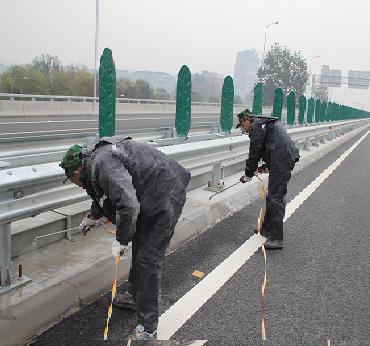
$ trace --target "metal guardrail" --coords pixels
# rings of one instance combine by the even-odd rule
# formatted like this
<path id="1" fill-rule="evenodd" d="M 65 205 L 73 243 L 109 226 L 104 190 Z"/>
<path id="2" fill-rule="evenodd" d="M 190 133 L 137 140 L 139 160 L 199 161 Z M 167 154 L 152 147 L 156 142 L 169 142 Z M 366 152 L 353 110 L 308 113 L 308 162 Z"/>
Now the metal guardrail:
<path id="1" fill-rule="evenodd" d="M 81 96 L 57 95 L 50 95 L 28 94 L 20 94 L 4 93 L 0 93 L 0 99 L 10 100 L 14 101 L 15 100 L 42 101 L 53 101 L 58 100 L 58 101 L 81 102 L 99 102 L 99 97 Z M 177 101 L 171 100 L 143 99 L 122 98 L 116 98 L 116 102 L 121 103 L 136 103 L 159 104 L 171 104 L 175 105 Z M 192 102 L 193 105 L 210 106 L 220 106 L 220 103 L 204 102 Z M 234 106 L 246 107 L 246 105 L 240 104 L 235 104 Z"/>
<path id="2" fill-rule="evenodd" d="M 7 168 L 0 171 L 0 224 L 35 215 L 50 208 L 57 208 L 68 204 L 63 196 L 59 201 L 58 194 L 65 195 L 63 191 L 67 190 L 73 200 L 80 198 L 72 192 L 70 184 L 60 185 L 64 178 L 64 171 L 58 166 L 58 162 L 15 168 Z M 187 143 L 157 148 L 178 162 L 190 171 L 210 166 L 214 164 L 245 158 L 249 140 L 248 136 L 238 136 L 211 140 L 200 142 Z M 362 124 L 361 120 L 334 124 L 317 125 L 310 127 L 287 129 L 294 141 L 306 141 L 308 137 L 314 141 L 316 137 L 331 133 L 336 130 Z"/>
<path id="3" fill-rule="evenodd" d="M 11 261 L 10 248 L 11 244 L 10 223 L 17 220 L 36 215 L 45 211 L 54 209 L 88 199 L 85 192 L 71 184 L 62 184 L 64 177 L 64 171 L 59 167 L 57 162 L 39 165 L 14 168 L 0 170 L 0 266 L 1 282 L 5 283 L 0 290 L 8 290 L 11 286 L 24 284 L 25 278 L 12 285 L 11 276 Z M 213 179 L 210 187 L 216 189 L 220 186 L 219 181 L 222 163 L 239 162 L 245 160 L 248 147 L 249 138 L 245 136 L 234 137 L 158 148 L 163 152 L 180 163 L 189 170 L 193 172 L 202 168 L 213 166 Z M 288 132 L 297 143 L 308 149 L 310 148 L 305 144 L 316 145 L 324 138 L 330 139 L 340 134 L 344 133 L 362 125 L 364 121 L 350 121 L 341 123 L 320 125 L 309 127 L 288 129 Z"/>
<path id="4" fill-rule="evenodd" d="M 182 137 L 176 137 L 175 129 L 171 128 L 149 129 L 142 129 L 117 131 L 117 135 L 127 135 L 132 136 L 137 140 L 146 142 L 157 147 L 180 144 L 183 143 L 196 142 L 234 136 L 240 136 L 242 132 L 233 129 L 230 134 L 221 133 L 218 127 L 211 129 L 202 125 L 194 126 L 191 133 L 186 139 Z M 10 167 L 25 166 L 46 163 L 60 160 L 65 151 L 73 144 L 78 144 L 82 145 L 83 141 L 80 134 L 76 134 L 66 138 L 72 143 L 61 145 L 53 145 L 46 147 L 38 147 L 4 151 L 0 153 L 0 161 L 4 161 L 9 163 Z M 324 125 L 310 124 L 305 127 L 300 126 L 291 130 L 293 134 L 299 128 L 303 128 L 305 132 L 309 131 L 316 132 L 325 131 Z M 89 137 L 95 137 L 97 132 L 91 132 Z M 39 140 L 41 136 L 37 136 L 34 140 Z M 50 135 L 56 141 L 55 135 Z M 333 122 L 330 126 L 335 126 Z M 2 139 L 0 134 L 0 144 Z M 76 143 L 71 142 L 75 139 Z M 207 131 L 202 130 L 207 128 Z"/>

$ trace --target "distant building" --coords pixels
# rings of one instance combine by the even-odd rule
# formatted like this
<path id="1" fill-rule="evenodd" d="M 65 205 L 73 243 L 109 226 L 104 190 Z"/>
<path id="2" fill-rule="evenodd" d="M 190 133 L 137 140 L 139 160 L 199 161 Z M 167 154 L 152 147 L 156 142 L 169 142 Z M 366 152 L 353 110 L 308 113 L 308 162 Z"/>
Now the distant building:
<path id="1" fill-rule="evenodd" d="M 337 70 L 331 69 L 330 70 L 329 65 L 322 65 L 321 70 L 320 81 L 320 85 L 322 88 L 335 87 L 340 88 L 341 86 L 341 70 Z"/>
<path id="2" fill-rule="evenodd" d="M 370 71 L 359 71 L 349 70 L 348 75 L 348 88 L 361 89 L 369 89 L 370 73 Z"/>
<path id="3" fill-rule="evenodd" d="M 234 87 L 235 95 L 239 95 L 244 102 L 247 96 L 247 95 L 251 93 L 253 89 L 255 83 L 257 79 L 257 73 L 260 62 L 256 49 L 251 49 L 237 52 L 236 61 L 234 71 Z"/>
<path id="4" fill-rule="evenodd" d="M 176 80 L 175 76 L 172 76 L 171 74 L 163 72 L 147 71 L 138 71 L 116 70 L 117 79 L 121 78 L 128 79 L 134 82 L 139 79 L 149 82 L 150 86 L 156 89 L 161 88 L 166 90 L 169 94 L 173 94 L 175 90 Z"/>
<path id="5" fill-rule="evenodd" d="M 194 101 L 215 102 L 220 102 L 221 95 L 223 82 L 223 75 L 213 72 L 207 71 L 203 71 L 200 73 L 196 73 L 192 75 L 192 84 L 193 94 L 192 96 Z"/>

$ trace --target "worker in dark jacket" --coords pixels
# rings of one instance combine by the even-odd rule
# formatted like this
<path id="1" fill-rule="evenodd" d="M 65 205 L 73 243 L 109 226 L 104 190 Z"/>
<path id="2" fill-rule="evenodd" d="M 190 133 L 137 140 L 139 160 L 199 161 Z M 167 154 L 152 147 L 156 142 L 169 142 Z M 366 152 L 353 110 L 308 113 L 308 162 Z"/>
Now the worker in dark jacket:
<path id="1" fill-rule="evenodd" d="M 134 333 L 130 336 L 131 340 L 146 340 L 155 339 L 158 320 L 158 302 L 160 286 L 160 275 L 165 256 L 165 251 L 168 246 L 186 199 L 186 188 L 190 179 L 190 173 L 175 161 L 156 149 L 148 145 L 128 139 L 115 140 L 111 138 L 102 140 L 92 147 L 82 152 L 80 146 L 73 146 L 66 154 L 61 164 L 67 176 L 72 182 L 85 189 L 92 199 L 91 213 L 82 222 L 80 228 L 85 232 L 95 225 L 97 219 L 105 216 L 116 225 L 116 238 L 112 245 L 112 252 L 113 256 L 121 255 L 127 248 L 128 242 L 132 241 L 132 267 L 130 271 L 128 292 L 117 294 L 114 304 L 119 307 L 137 309 L 138 323 Z"/>
<path id="2" fill-rule="evenodd" d="M 286 130 L 276 118 L 255 116 L 247 109 L 238 114 L 239 123 L 236 127 L 241 127 L 245 132 L 249 134 L 250 140 L 249 156 L 246 162 L 245 174 L 239 179 L 243 183 L 248 182 L 254 175 L 261 159 L 265 162 L 264 166 L 268 169 L 269 173 L 268 193 L 266 199 L 266 209 L 261 234 L 266 237 L 265 247 L 269 249 L 279 249 L 283 248 L 283 221 L 285 213 L 287 186 L 291 176 L 291 172 L 298 161 L 300 157 L 299 152 L 294 143 L 288 135 Z"/>

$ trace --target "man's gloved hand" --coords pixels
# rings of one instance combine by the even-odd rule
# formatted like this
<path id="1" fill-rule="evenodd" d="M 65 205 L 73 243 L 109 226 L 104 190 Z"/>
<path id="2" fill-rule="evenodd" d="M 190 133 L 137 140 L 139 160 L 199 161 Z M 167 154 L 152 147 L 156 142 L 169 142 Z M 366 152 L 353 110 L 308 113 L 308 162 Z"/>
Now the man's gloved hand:
<path id="1" fill-rule="evenodd" d="M 244 175 L 239 179 L 241 183 L 246 183 L 250 181 L 251 181 L 252 178 L 248 177 Z"/>
<path id="2" fill-rule="evenodd" d="M 121 245 L 118 240 L 114 240 L 112 243 L 112 253 L 113 257 L 121 256 L 122 255 L 127 251 L 128 247 L 128 245 Z"/>
<path id="3" fill-rule="evenodd" d="M 264 164 L 260 166 L 257 168 L 257 173 L 269 173 L 269 170 L 266 164 Z"/>
<path id="4" fill-rule="evenodd" d="M 86 215 L 79 226 L 80 231 L 86 236 L 86 233 L 96 226 L 96 224 L 97 220 L 93 219 L 89 214 L 87 215 Z"/>

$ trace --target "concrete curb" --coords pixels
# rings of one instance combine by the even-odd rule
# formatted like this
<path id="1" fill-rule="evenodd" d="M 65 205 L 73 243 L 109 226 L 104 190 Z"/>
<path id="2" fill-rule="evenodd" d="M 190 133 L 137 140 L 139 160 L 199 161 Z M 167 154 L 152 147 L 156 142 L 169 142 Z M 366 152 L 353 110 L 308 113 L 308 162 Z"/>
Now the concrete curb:
<path id="1" fill-rule="evenodd" d="M 46 330 L 67 316 L 77 311 L 110 288 L 114 270 L 111 257 L 105 256 L 99 262 L 69 278 L 62 278 L 60 282 L 45 288 L 21 302 L 15 303 L 10 302 L 7 307 L 0 312 L 0 345 L 23 345 L 31 342 L 34 336 Z M 198 190 L 198 197 L 195 192 L 192 199 L 188 201 L 194 211 L 187 216 L 181 217 L 170 245 L 170 251 L 173 251 L 187 242 L 246 206 L 259 197 L 260 185 L 256 178 L 251 183 L 237 186 L 215 197 L 212 201 L 208 201 L 208 194 L 203 190 Z M 368 124 L 330 142 L 321 147 L 321 150 L 314 148 L 309 152 L 302 152 L 302 157 L 293 174 L 295 174 L 337 147 L 369 127 Z M 118 279 L 122 280 L 128 276 L 130 257 L 122 259 Z M 235 175 L 227 178 L 231 183 L 239 176 Z M 267 185 L 268 176 L 264 175 L 263 182 Z M 0 297 L 0 305 L 4 303 L 5 297 Z M 200 203 L 199 195 L 204 199 Z M 22 288 L 17 294 L 22 295 Z"/>

